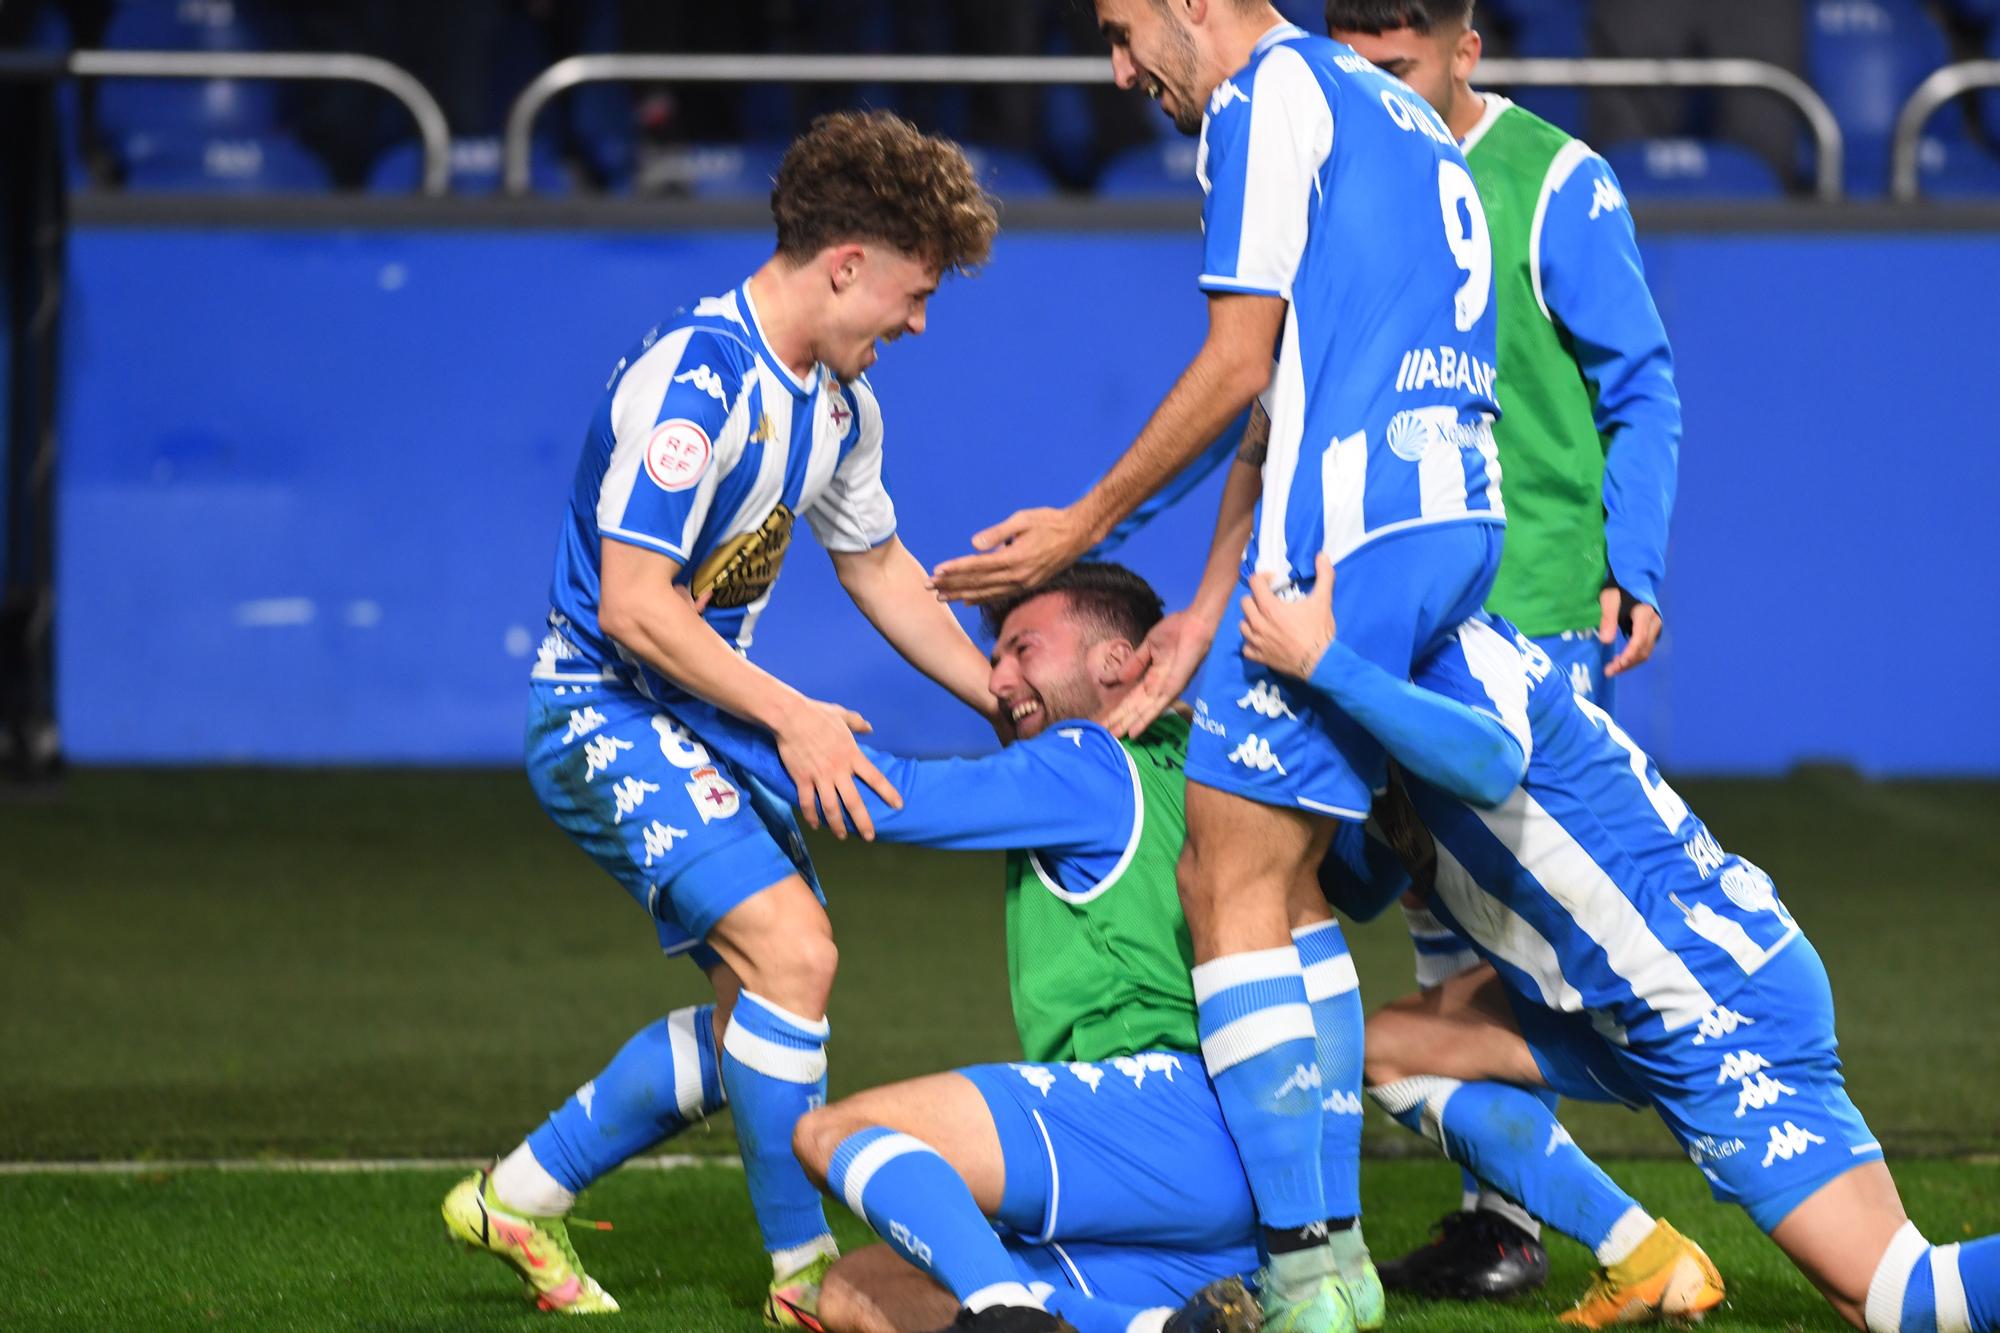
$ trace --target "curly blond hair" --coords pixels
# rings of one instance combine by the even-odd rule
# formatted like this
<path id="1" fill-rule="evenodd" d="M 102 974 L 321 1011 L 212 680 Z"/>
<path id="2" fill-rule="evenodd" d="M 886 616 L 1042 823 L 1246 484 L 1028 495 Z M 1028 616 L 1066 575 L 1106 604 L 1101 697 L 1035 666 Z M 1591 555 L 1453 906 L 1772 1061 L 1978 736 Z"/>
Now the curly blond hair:
<path id="1" fill-rule="evenodd" d="M 875 241 L 925 261 L 937 272 L 970 272 L 986 261 L 999 224 L 993 199 L 984 191 L 962 149 L 948 138 L 924 134 L 898 115 L 881 110 L 822 115 L 786 150 L 771 197 L 780 254 L 801 263 L 828 246 L 855 241 Z"/>

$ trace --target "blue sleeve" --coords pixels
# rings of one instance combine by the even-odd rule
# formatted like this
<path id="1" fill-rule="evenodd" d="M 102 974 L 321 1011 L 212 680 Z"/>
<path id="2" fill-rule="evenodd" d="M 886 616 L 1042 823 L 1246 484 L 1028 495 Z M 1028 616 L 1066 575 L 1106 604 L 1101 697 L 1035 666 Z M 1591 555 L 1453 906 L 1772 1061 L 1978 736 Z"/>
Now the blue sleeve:
<path id="1" fill-rule="evenodd" d="M 1248 293 L 1289 299 L 1307 239 L 1311 198 L 1322 183 L 1318 174 L 1331 153 L 1335 117 L 1327 93 L 1297 50 L 1282 42 L 1265 53 L 1252 69 L 1224 81 L 1211 96 L 1198 151 L 1198 175 L 1205 185 L 1202 289 L 1213 294 Z"/>
<path id="2" fill-rule="evenodd" d="M 608 416 L 613 445 L 599 492 L 597 520 L 601 535 L 657 551 L 687 564 L 722 476 L 742 450 L 752 394 L 742 392 L 741 346 L 700 329 L 681 329 L 666 334 L 624 372 L 613 391 Z"/>
<path id="3" fill-rule="evenodd" d="M 1362 922 L 1373 920 L 1411 888 L 1411 876 L 1389 847 L 1368 833 L 1363 825 L 1341 820 L 1317 875 L 1324 899 L 1345 917 Z"/>
<path id="4" fill-rule="evenodd" d="M 1218 469 L 1227 465 L 1240 447 L 1254 406 L 1238 417 L 1197 460 L 1184 469 L 1111 531 L 1085 558 L 1091 560 L 1105 560 L 1135 534 L 1165 511 L 1181 501 Z"/>
<path id="5" fill-rule="evenodd" d="M 880 840 L 953 850 L 1036 850 L 1057 853 L 1120 852 L 1130 835 L 1137 799 L 1132 767 L 1122 747 L 1105 729 L 1090 722 L 1061 726 L 983 757 L 913 760 L 862 747 L 904 799 L 899 811 L 864 787 L 861 791 Z M 791 796 L 797 792 L 769 733 L 707 704 L 695 701 L 674 704 L 674 713 L 709 747 L 780 795 Z"/>
<path id="6" fill-rule="evenodd" d="M 1607 447 L 1603 492 L 1608 558 L 1613 579 L 1637 599 L 1657 607 L 1664 573 L 1669 522 L 1675 498 L 1682 421 L 1671 347 L 1647 283 L 1630 212 L 1611 166 L 1592 153 L 1577 166 L 1550 199 L 1540 239 L 1538 281 L 1546 312 L 1570 337 L 1579 366 L 1596 393 L 1596 426 Z"/>
<path id="7" fill-rule="evenodd" d="M 1376 737 L 1394 758 L 1417 777 L 1472 804 L 1488 807 L 1499 804 L 1523 780 L 1530 752 L 1526 713 L 1527 680 L 1516 651 L 1488 626 L 1477 625 L 1485 634 L 1469 641 L 1462 634 L 1429 660 L 1421 685 L 1396 678 L 1336 640 L 1328 646 L 1309 684 Z M 1488 702 L 1488 708 L 1454 694 Z"/>

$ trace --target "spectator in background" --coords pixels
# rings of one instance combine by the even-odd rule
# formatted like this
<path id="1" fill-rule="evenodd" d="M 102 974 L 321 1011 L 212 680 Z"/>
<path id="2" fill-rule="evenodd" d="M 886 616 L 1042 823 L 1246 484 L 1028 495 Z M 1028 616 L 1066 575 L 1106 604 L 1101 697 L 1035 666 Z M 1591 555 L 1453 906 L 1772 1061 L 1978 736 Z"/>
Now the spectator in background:
<path id="1" fill-rule="evenodd" d="M 1741 58 L 1765 61 L 1803 76 L 1805 64 L 1805 14 L 1801 0 L 1595 0 L 1590 5 L 1590 53 L 1602 58 Z M 1799 126 L 1796 114 L 1783 100 L 1767 93 L 1622 89 L 1598 91 L 1590 100 L 1590 138 L 1602 146 L 1633 139 L 1699 134 L 1737 142 L 1760 154 L 1787 183 L 1797 183 Z"/>

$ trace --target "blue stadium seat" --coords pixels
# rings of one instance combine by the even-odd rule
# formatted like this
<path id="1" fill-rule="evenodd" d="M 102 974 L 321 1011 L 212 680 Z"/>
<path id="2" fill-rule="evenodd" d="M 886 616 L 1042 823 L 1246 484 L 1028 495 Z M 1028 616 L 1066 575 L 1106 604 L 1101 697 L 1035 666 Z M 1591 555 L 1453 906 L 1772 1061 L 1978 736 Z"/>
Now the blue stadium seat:
<path id="1" fill-rule="evenodd" d="M 1965 21 L 1980 24 L 1990 23 L 2000 18 L 2000 0 L 1944 0 L 1945 8 Z"/>
<path id="2" fill-rule="evenodd" d="M 962 146 L 980 182 L 988 191 L 1005 199 L 1046 198 L 1059 192 L 1056 183 L 1033 155 L 1024 152 L 967 144 Z"/>
<path id="3" fill-rule="evenodd" d="M 1620 143 L 1604 151 L 1604 156 L 1616 172 L 1626 193 L 1633 198 L 1674 199 L 1760 199 L 1781 197 L 1784 188 L 1772 168 L 1758 154 L 1737 144 L 1688 138 L 1659 138 Z"/>
<path id="4" fill-rule="evenodd" d="M 1916 85 L 1951 58 L 1946 38 L 1919 0 L 1813 0 L 1809 16 L 1808 55 L 1811 82 L 1832 108 L 1846 137 L 1846 189 L 1856 196 L 1880 195 L 1887 189 L 1890 146 L 1897 115 Z M 1932 127 L 1942 138 L 1953 138 L 1959 131 L 1942 116 Z"/>
<path id="5" fill-rule="evenodd" d="M 1927 137 L 1920 144 L 1919 171 L 1923 195 L 1943 199 L 2000 199 L 2000 159 L 1980 145 L 1964 139 L 1950 140 Z"/>
<path id="6" fill-rule="evenodd" d="M 1200 188 L 1195 173 L 1198 146 L 1195 140 L 1177 136 L 1125 150 L 1107 164 L 1097 183 L 1097 192 L 1103 197 L 1200 199 Z"/>
<path id="7" fill-rule="evenodd" d="M 450 146 L 451 190 L 455 195 L 476 196 L 499 193 L 504 175 L 504 158 L 501 139 L 494 137 L 455 138 Z M 371 193 L 412 193 L 420 187 L 423 170 L 423 150 L 420 141 L 402 142 L 386 150 L 371 169 L 367 184 Z M 570 192 L 570 180 L 553 148 L 537 140 L 530 158 L 531 189 L 537 194 L 561 195 Z"/>
<path id="8" fill-rule="evenodd" d="M 640 158 L 633 183 L 644 192 L 691 196 L 704 199 L 735 199 L 768 198 L 787 144 L 778 140 L 737 144 L 693 144 L 657 151 Z"/>
<path id="9" fill-rule="evenodd" d="M 173 139 L 127 162 L 126 183 L 129 190 L 217 194 L 310 193 L 331 190 L 331 175 L 321 160 L 291 137 L 277 134 L 243 138 Z"/>
<path id="10" fill-rule="evenodd" d="M 97 119 L 101 133 L 128 159 L 146 156 L 146 147 L 129 142 L 136 136 L 184 137 L 192 141 L 218 137 L 255 138 L 268 133 L 277 123 L 278 89 L 270 80 L 159 80 L 118 78 L 103 80 L 98 94 Z M 260 22 L 234 0 L 128 0 L 115 9 L 102 39 L 107 50 L 247 51 L 267 48 Z"/>

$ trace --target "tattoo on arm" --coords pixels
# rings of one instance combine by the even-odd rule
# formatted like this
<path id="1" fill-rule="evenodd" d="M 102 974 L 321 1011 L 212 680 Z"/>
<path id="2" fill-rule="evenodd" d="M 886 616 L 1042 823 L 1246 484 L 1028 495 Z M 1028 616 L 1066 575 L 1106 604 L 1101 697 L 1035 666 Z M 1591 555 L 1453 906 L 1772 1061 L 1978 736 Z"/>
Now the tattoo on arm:
<path id="1" fill-rule="evenodd" d="M 1237 453 L 1237 460 L 1252 467 L 1261 468 L 1266 460 L 1271 422 L 1260 402 L 1252 405 L 1250 418 Z"/>

